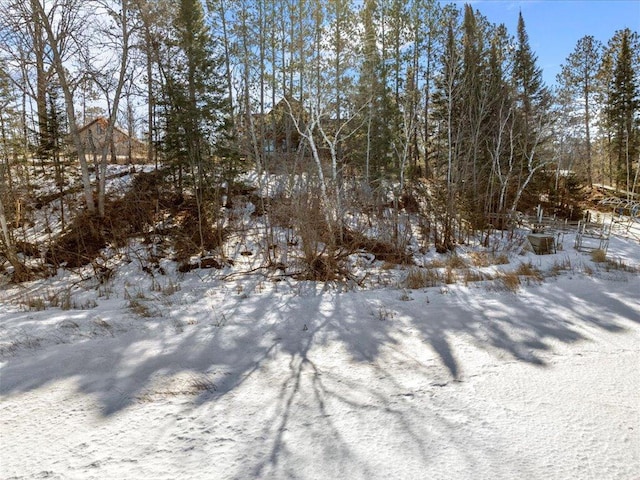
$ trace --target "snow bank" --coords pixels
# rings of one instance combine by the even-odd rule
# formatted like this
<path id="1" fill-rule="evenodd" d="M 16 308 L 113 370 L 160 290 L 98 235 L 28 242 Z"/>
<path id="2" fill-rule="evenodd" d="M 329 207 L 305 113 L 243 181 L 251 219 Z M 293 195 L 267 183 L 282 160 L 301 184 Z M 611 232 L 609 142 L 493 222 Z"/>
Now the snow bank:
<path id="1" fill-rule="evenodd" d="M 153 479 L 197 478 L 404 479 L 427 478 L 634 479 L 640 471 L 640 371 L 640 280 L 635 273 L 616 277 L 560 275 L 514 293 L 477 286 L 402 291 L 395 288 L 342 292 L 316 284 L 248 279 L 222 282 L 211 278 L 185 277 L 180 290 L 167 295 L 147 293 L 137 299 L 152 308 L 151 317 L 137 317 L 116 292 L 92 310 L 25 312 L 4 304 L 0 314 L 0 338 L 5 347 L 0 372 L 1 413 L 0 458 L 4 478 Z M 7 345 L 22 338 L 33 339 L 7 350 Z"/>

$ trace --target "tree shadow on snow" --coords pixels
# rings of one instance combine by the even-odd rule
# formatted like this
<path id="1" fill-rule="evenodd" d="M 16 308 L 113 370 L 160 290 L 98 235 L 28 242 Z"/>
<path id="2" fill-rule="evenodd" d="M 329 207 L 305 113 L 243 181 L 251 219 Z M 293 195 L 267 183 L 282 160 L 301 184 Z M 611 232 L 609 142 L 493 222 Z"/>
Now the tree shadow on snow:
<path id="1" fill-rule="evenodd" d="M 559 280 L 563 286 L 549 282 L 516 295 L 508 292 L 456 290 L 441 295 L 437 289 L 412 293 L 413 299 L 403 299 L 397 291 L 339 293 L 310 284 L 295 294 L 266 293 L 228 294 L 215 308 L 224 309 L 224 324 L 212 309 L 176 310 L 175 315 L 192 316 L 196 322 L 180 331 L 162 318 L 147 329 L 134 329 L 114 336 L 39 349 L 8 358 L 2 368 L 0 395 L 13 395 L 33 390 L 59 380 L 75 380 L 79 392 L 93 396 L 106 417 L 132 406 L 164 396 L 191 394 L 195 407 L 224 400 L 228 395 L 238 393 L 248 381 L 257 389 L 268 380 L 272 396 L 265 395 L 261 443 L 255 447 L 254 458 L 242 466 L 237 478 L 260 477 L 277 472 L 290 478 L 298 478 L 291 461 L 298 456 L 288 436 L 306 429 L 319 441 L 315 455 L 330 460 L 337 470 L 358 464 L 362 478 L 374 476 L 364 458 L 359 463 L 354 441 L 342 427 L 351 418 L 371 414 L 388 418 L 391 425 L 405 436 L 419 458 L 429 459 L 428 430 L 443 421 L 422 410 L 410 412 L 397 406 L 416 395 L 426 395 L 424 388 L 409 390 L 402 375 L 412 375 L 421 388 L 439 387 L 473 374 L 473 365 L 465 365 L 456 351 L 455 342 L 465 342 L 493 354 L 499 362 L 503 357 L 546 368 L 555 344 L 589 341 L 589 332 L 623 332 L 625 320 L 640 321 L 640 311 L 632 302 L 603 291 L 597 279 L 591 280 L 592 291 L 580 291 L 567 280 Z M 189 372 L 193 381 L 170 387 L 162 386 L 163 379 Z M 407 352 L 403 345 L 408 341 L 424 345 Z M 401 376 L 395 368 L 404 365 Z M 632 293 L 635 283 L 625 289 Z"/>

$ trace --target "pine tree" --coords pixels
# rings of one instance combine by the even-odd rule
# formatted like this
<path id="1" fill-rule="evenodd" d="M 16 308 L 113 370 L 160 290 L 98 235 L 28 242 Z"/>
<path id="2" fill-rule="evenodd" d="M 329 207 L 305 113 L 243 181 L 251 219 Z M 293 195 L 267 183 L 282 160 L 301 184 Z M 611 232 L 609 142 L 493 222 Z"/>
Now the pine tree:
<path id="1" fill-rule="evenodd" d="M 437 90 L 434 96 L 434 115 L 438 118 L 440 126 L 440 134 L 438 140 L 442 146 L 436 165 L 437 176 L 442 180 L 442 187 L 438 197 L 438 205 L 435 209 L 439 211 L 440 217 L 437 222 L 441 224 L 441 233 L 434 233 L 434 242 L 438 252 L 452 251 L 455 247 L 455 236 L 454 225 L 461 186 L 463 182 L 461 165 L 463 145 L 461 141 L 463 134 L 463 115 L 464 101 L 462 96 L 464 88 L 463 73 L 463 52 L 460 47 L 459 37 L 460 33 L 458 22 L 458 11 L 448 11 L 443 19 L 447 25 L 442 41 L 443 45 L 440 61 L 441 70 L 436 79 L 436 86 Z"/>
<path id="2" fill-rule="evenodd" d="M 219 153 L 226 140 L 225 135 L 229 118 L 228 101 L 225 96 L 226 86 L 222 75 L 224 58 L 217 53 L 212 37 L 205 24 L 203 7 L 199 0 L 181 0 L 174 18 L 172 35 L 167 46 L 167 60 L 164 73 L 165 85 L 163 106 L 164 110 L 164 147 L 167 159 L 178 170 L 178 187 L 182 189 L 185 169 L 188 174 L 187 179 L 193 182 L 198 216 L 199 248 L 206 248 L 205 241 L 208 222 L 205 215 L 204 204 L 212 190 L 209 180 L 214 154 Z"/>
<path id="3" fill-rule="evenodd" d="M 377 19 L 379 14 L 376 0 L 366 0 L 362 13 L 363 32 L 362 47 L 362 59 L 360 70 L 356 108 L 361 108 L 362 115 L 363 135 L 355 138 L 356 142 L 352 146 L 353 150 L 361 152 L 364 168 L 366 181 L 375 182 L 379 181 L 388 165 L 391 154 L 391 138 L 392 132 L 388 120 L 388 112 L 391 108 L 391 102 L 387 86 L 384 81 L 384 62 L 378 47 L 379 37 L 377 29 Z"/>
<path id="4" fill-rule="evenodd" d="M 633 54 L 639 49 L 638 34 L 628 29 L 616 32 L 609 44 L 603 65 L 611 69 L 610 75 L 603 75 L 610 80 L 605 108 L 606 123 L 611 133 L 611 154 L 615 164 L 614 176 L 616 187 L 632 190 L 636 176 L 633 170 L 633 164 L 638 155 L 640 148 L 640 85 L 638 56 Z"/>
<path id="5" fill-rule="evenodd" d="M 549 158 L 545 157 L 542 147 L 546 138 L 545 128 L 550 123 L 549 112 L 551 100 L 549 91 L 544 85 L 542 77 L 542 69 L 536 65 L 537 57 L 530 48 L 529 41 L 522 13 L 520 11 L 517 29 L 517 45 L 514 58 L 513 81 L 515 90 L 516 112 L 516 125 L 517 149 L 516 154 L 519 165 L 518 186 L 512 203 L 511 210 L 515 210 L 525 189 L 529 186 L 535 172 L 541 169 L 544 164 L 549 162 Z"/>
<path id="6" fill-rule="evenodd" d="M 531 50 L 524 20 L 520 11 L 517 26 L 517 46 L 515 54 L 513 76 L 519 104 L 521 110 L 527 120 L 537 113 L 535 108 L 541 104 L 547 92 L 543 84 L 542 75 L 542 69 L 536 65 L 537 57 Z"/>
<path id="7" fill-rule="evenodd" d="M 584 137 L 586 159 L 587 181 L 590 187 L 593 182 L 591 127 L 595 97 L 597 89 L 597 76 L 600 64 L 602 44 L 591 36 L 585 36 L 579 40 L 573 52 L 569 55 L 558 76 L 558 82 L 563 94 L 574 100 L 574 110 L 582 117 L 584 129 Z"/>
<path id="8" fill-rule="evenodd" d="M 474 12 L 471 6 L 467 4 L 464 9 L 463 26 L 463 34 L 461 103 L 463 107 L 461 114 L 463 129 L 461 140 L 464 146 L 459 150 L 464 157 L 463 171 L 465 208 L 472 217 L 483 223 L 482 217 L 484 202 L 478 201 L 485 188 L 485 181 L 489 172 L 485 171 L 484 165 L 490 163 L 484 158 L 484 149 L 487 133 L 486 126 L 489 120 L 490 107 L 494 99 L 490 97 L 490 91 L 488 53 L 485 43 L 486 32 L 482 16 Z"/>
<path id="9" fill-rule="evenodd" d="M 505 26 L 500 24 L 492 33 L 488 64 L 488 96 L 492 100 L 484 127 L 488 133 L 487 143 L 487 154 L 491 163 L 491 169 L 488 178 L 488 190 L 485 202 L 485 213 L 505 213 L 507 192 L 510 174 L 511 160 L 511 150 L 506 138 L 513 122 L 513 91 L 507 79 L 509 74 L 508 47 L 511 42 Z"/>
<path id="10" fill-rule="evenodd" d="M 200 0 L 181 0 L 174 21 L 174 36 L 169 44 L 168 57 L 173 57 L 165 72 L 166 89 L 165 94 L 165 148 L 169 159 L 180 165 L 189 165 L 195 168 L 197 181 L 203 181 L 204 168 L 215 147 L 222 145 L 228 118 L 228 100 L 225 96 L 225 83 L 220 71 L 223 59 L 218 54 L 204 20 L 204 13 Z"/>

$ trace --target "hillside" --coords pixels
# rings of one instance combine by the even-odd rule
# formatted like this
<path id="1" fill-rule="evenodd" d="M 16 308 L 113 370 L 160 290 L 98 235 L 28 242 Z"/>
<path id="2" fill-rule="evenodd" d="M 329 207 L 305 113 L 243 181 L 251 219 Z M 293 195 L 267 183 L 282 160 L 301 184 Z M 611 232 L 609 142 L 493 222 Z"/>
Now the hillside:
<path id="1" fill-rule="evenodd" d="M 508 232 L 494 231 L 488 248 L 472 238 L 447 256 L 421 249 L 417 235 L 407 241 L 412 260 L 403 265 L 376 258 L 368 242 L 343 255 L 338 272 L 346 273 L 323 281 L 305 280 L 303 245 L 289 240 L 283 265 L 266 265 L 260 249 L 264 220 L 248 192 L 225 210 L 234 223 L 220 224 L 229 231 L 210 256 L 175 256 L 184 207 L 163 218 L 166 234 L 157 225 L 148 239 L 142 222 L 126 242 L 114 243 L 107 233 L 94 258 L 83 266 L 60 265 L 52 275 L 17 285 L 5 283 L 0 291 L 0 460 L 4 478 L 155 478 L 403 479 L 422 478 L 634 479 L 640 470 L 640 370 L 640 246 L 635 225 L 614 231 L 605 257 L 574 250 L 575 232 L 556 231 L 557 253 L 536 256 L 528 246 L 526 226 Z M 121 199 L 131 192 L 131 179 L 120 176 Z"/>

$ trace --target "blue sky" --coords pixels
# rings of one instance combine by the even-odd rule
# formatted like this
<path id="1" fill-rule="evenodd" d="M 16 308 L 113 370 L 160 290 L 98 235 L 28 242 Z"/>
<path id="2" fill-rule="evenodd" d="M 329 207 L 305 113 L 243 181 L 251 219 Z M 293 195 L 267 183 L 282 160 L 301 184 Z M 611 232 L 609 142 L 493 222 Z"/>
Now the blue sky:
<path id="1" fill-rule="evenodd" d="M 578 40 L 586 35 L 590 35 L 606 44 L 616 31 L 627 27 L 640 33 L 640 0 L 491 0 L 457 1 L 441 0 L 441 3 L 455 3 L 461 8 L 468 2 L 493 23 L 504 23 L 511 34 L 515 36 L 519 10 L 522 12 L 531 48 L 538 57 L 538 66 L 542 67 L 545 82 L 550 86 L 555 84 L 555 77 L 568 56 L 574 49 Z"/>

